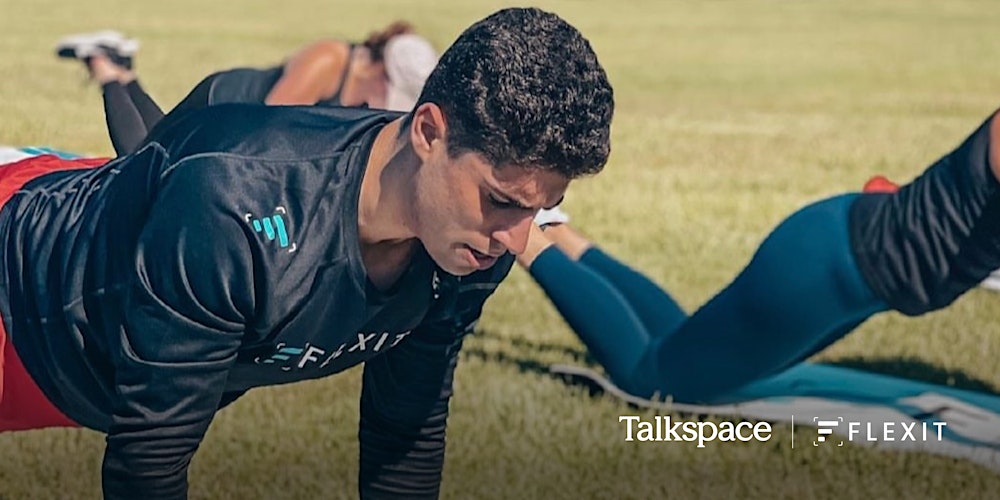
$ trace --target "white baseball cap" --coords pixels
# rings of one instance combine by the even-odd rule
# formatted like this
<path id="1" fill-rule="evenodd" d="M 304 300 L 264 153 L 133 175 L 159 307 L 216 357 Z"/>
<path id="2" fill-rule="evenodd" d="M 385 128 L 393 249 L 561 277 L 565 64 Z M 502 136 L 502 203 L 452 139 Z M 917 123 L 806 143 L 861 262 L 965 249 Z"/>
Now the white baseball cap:
<path id="1" fill-rule="evenodd" d="M 385 107 L 390 110 L 410 112 L 416 104 L 426 80 L 437 64 L 438 56 L 435 50 L 428 40 L 416 34 L 403 34 L 391 38 L 385 46 L 383 58 L 388 81 Z"/>

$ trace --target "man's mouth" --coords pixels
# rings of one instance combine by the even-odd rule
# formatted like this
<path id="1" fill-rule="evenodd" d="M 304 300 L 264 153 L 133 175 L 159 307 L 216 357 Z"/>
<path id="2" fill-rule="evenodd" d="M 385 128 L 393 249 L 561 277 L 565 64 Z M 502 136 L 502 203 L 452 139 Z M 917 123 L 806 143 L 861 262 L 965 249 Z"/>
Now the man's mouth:
<path id="1" fill-rule="evenodd" d="M 494 265 L 498 257 L 481 252 L 466 244 L 466 248 L 471 256 L 472 262 L 478 269 L 486 269 Z"/>

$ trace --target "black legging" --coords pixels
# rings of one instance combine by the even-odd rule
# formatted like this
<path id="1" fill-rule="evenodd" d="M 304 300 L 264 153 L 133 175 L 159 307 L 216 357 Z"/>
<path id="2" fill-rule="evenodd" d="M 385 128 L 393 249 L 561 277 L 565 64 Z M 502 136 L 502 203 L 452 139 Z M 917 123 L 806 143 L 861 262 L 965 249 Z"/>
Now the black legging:
<path id="1" fill-rule="evenodd" d="M 112 144 L 118 156 L 122 156 L 136 150 L 148 133 L 164 116 L 164 112 L 142 88 L 138 81 L 134 80 L 124 85 L 116 81 L 105 83 L 102 87 L 106 120 Z"/>
<path id="2" fill-rule="evenodd" d="M 136 79 L 124 85 L 118 82 L 110 82 L 103 85 L 104 105 L 109 134 L 114 148 L 118 156 L 126 155 L 138 149 L 152 129 L 165 115 L 162 110 L 142 88 Z M 234 102 L 251 103 L 262 103 L 283 72 L 281 67 L 264 69 L 244 68 L 231 69 L 211 74 L 198 83 L 190 93 L 169 112 L 179 113 L 201 108 L 214 104 Z"/>

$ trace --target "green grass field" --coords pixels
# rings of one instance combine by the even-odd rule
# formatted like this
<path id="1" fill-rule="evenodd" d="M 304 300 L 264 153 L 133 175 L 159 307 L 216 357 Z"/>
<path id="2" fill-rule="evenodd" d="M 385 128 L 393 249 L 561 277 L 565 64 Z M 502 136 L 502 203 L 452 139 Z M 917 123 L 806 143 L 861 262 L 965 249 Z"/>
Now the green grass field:
<path id="1" fill-rule="evenodd" d="M 632 0 L 628 1 L 560 0 L 539 5 L 562 15 L 589 36 L 615 87 L 617 103 L 612 159 L 603 175 L 574 184 L 565 204 L 580 228 L 670 290 L 687 309 L 695 309 L 738 272 L 770 228 L 807 201 L 860 187 L 872 172 L 907 181 L 967 136 L 1000 102 L 1000 68 L 995 37 L 1000 11 L 992 0 L 754 1 Z M 681 443 L 625 443 L 617 416 L 636 412 L 609 399 L 593 398 L 544 374 L 546 364 L 582 361 L 585 351 L 525 272 L 517 269 L 488 305 L 477 334 L 466 342 L 452 407 L 443 491 L 444 498 L 702 498 L 805 499 L 878 498 L 996 498 L 1000 476 L 967 462 L 913 453 L 896 454 L 855 447 L 789 449 L 790 429 L 780 425 L 768 444 L 693 446 Z M 324 36 L 354 38 L 396 18 L 408 18 L 442 50 L 464 27 L 507 3 L 492 1 L 173 0 L 156 2 L 116 0 L 0 0 L 0 143 L 46 145 L 95 154 L 111 154 L 98 88 L 85 83 L 83 68 L 52 56 L 54 40 L 69 32 L 117 28 L 142 39 L 138 68 L 147 89 L 169 108 L 208 72 L 237 65 L 270 65 L 306 42 Z M 351 498 L 356 494 L 359 369 L 331 379 L 255 391 L 219 415 L 194 461 L 191 473 L 191 498 Z M 820 360 L 1000 393 L 1000 295 L 976 289 L 945 311 L 914 319 L 892 314 L 878 316 L 819 356 Z M 103 436 L 89 431 L 51 430 L 0 434 L 0 499 L 99 498 Z M 816 431 L 803 427 L 795 438 L 810 442 Z"/>

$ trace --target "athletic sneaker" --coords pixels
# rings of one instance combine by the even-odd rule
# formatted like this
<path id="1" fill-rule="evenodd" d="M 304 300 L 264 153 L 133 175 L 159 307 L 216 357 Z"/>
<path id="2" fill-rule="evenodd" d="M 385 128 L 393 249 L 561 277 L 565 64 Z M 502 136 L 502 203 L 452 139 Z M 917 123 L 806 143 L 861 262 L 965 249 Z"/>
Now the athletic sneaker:
<path id="1" fill-rule="evenodd" d="M 543 228 L 549 225 L 560 224 L 569 222 L 570 218 L 571 217 L 557 206 L 550 209 L 541 209 L 536 215 L 534 219 L 534 223 Z"/>
<path id="2" fill-rule="evenodd" d="M 77 59 L 86 63 L 89 58 L 97 54 L 105 54 L 113 63 L 132 70 L 133 58 L 139 47 L 138 40 L 131 38 L 127 38 L 119 32 L 111 30 L 105 30 L 96 32 L 71 35 L 60 39 L 57 43 L 56 52 L 58 57 Z"/>
<path id="3" fill-rule="evenodd" d="M 876 175 L 869 179 L 864 185 L 862 191 L 865 193 L 896 193 L 899 189 L 899 185 L 891 181 L 887 178 L 881 175 Z"/>

